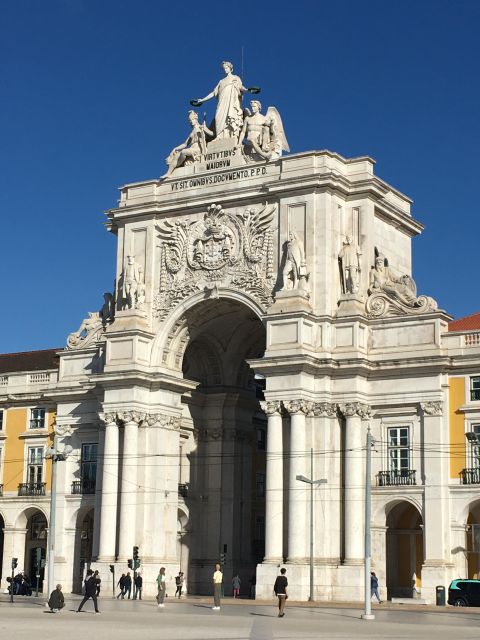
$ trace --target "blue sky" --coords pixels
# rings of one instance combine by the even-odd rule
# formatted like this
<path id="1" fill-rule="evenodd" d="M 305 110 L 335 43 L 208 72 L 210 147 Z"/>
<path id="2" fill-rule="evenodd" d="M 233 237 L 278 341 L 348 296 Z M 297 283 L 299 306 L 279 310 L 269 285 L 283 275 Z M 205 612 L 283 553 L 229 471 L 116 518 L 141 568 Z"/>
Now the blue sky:
<path id="1" fill-rule="evenodd" d="M 165 171 L 164 158 L 172 147 L 185 139 L 185 115 L 190 98 L 206 95 L 220 78 L 219 61 L 230 58 L 240 73 L 242 45 L 244 49 L 244 84 L 262 86 L 262 100 L 279 108 L 292 152 L 328 148 L 345 156 L 370 155 L 377 160 L 376 174 L 414 199 L 413 213 L 427 228 L 414 242 L 414 274 L 419 292 L 433 296 L 455 318 L 480 310 L 476 272 L 478 258 L 479 214 L 474 188 L 478 183 L 478 162 L 480 85 L 478 81 L 480 4 L 477 0 L 369 0 L 245 2 L 165 2 L 145 0 L 0 0 L 1 104 L 1 140 L 0 173 L 3 263 L 0 353 L 63 346 L 68 333 L 76 329 L 88 311 L 99 309 L 104 291 L 112 289 L 116 239 L 103 229 L 104 210 L 116 205 L 119 185 L 158 176 Z"/>

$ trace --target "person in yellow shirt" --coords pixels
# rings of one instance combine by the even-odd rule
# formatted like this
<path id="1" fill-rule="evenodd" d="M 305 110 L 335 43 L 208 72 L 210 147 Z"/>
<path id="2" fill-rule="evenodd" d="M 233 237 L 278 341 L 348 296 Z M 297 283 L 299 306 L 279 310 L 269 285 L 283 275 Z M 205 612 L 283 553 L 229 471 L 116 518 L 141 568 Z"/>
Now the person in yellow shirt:
<path id="1" fill-rule="evenodd" d="M 223 579 L 223 575 L 220 564 L 215 564 L 215 570 L 213 576 L 214 598 L 214 606 L 211 608 L 214 610 L 220 610 L 221 594 Z"/>

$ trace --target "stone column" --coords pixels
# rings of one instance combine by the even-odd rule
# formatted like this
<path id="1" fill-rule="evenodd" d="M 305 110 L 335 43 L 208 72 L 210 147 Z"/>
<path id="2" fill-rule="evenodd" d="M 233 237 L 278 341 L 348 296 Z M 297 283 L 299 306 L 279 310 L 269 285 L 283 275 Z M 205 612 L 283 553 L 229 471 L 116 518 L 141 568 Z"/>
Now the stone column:
<path id="1" fill-rule="evenodd" d="M 94 525 L 92 551 L 93 558 L 98 558 L 99 554 L 99 548 L 101 524 L 102 485 L 103 473 L 104 448 L 105 442 L 105 429 L 103 425 L 99 423 L 97 458 L 97 464 L 95 488 L 94 517 Z"/>
<path id="2" fill-rule="evenodd" d="M 450 545 L 449 487 L 449 457 L 441 454 L 427 453 L 424 457 L 424 491 L 423 512 L 424 550 L 424 563 L 422 569 L 422 597 L 432 601 L 435 597 L 435 586 L 439 584 L 447 584 L 451 576 L 452 566 L 449 551 Z M 443 451 L 447 443 L 448 428 L 447 419 L 443 415 L 443 405 L 441 401 L 429 401 L 420 404 L 423 415 L 423 445 L 427 445 L 430 450 Z"/>
<path id="3" fill-rule="evenodd" d="M 115 561 L 116 548 L 118 481 L 119 432 L 115 413 L 110 413 L 105 415 L 105 434 L 102 479 L 101 518 L 100 540 L 99 547 L 99 561 L 110 562 Z"/>
<path id="4" fill-rule="evenodd" d="M 268 418 L 266 461 L 265 528 L 265 555 L 264 562 L 277 564 L 283 561 L 283 453 L 281 405 L 280 401 L 268 401 L 260 403 Z"/>
<path id="5" fill-rule="evenodd" d="M 306 562 L 308 535 L 306 524 L 307 491 L 308 485 L 296 479 L 297 475 L 309 476 L 310 465 L 306 450 L 306 415 L 312 414 L 313 402 L 302 400 L 291 400 L 283 402 L 284 407 L 290 415 L 290 453 L 289 476 L 289 501 L 288 524 L 288 562 L 300 563 Z"/>
<path id="6" fill-rule="evenodd" d="M 364 555 L 364 470 L 365 444 L 363 440 L 362 421 L 369 419 L 371 410 L 369 406 L 359 402 L 343 404 L 339 408 L 346 421 L 345 436 L 344 483 L 344 500 L 345 564 L 362 564 Z"/>
<path id="7" fill-rule="evenodd" d="M 122 461 L 119 531 L 119 537 L 118 560 L 126 560 L 132 557 L 132 553 L 135 542 L 137 494 L 138 488 L 137 484 L 138 454 L 138 425 L 142 418 L 137 412 L 128 411 L 123 414 L 124 430 Z"/>

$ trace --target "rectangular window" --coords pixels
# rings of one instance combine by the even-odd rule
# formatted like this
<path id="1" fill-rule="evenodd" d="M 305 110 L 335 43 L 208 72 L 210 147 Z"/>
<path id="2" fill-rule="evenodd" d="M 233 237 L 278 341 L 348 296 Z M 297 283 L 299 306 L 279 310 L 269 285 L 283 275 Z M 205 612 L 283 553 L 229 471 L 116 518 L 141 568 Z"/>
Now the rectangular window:
<path id="1" fill-rule="evenodd" d="M 30 429 L 45 429 L 45 409 L 41 408 L 30 409 Z"/>
<path id="2" fill-rule="evenodd" d="M 480 400 L 480 376 L 470 377 L 470 397 L 471 401 L 476 401 Z"/>
<path id="3" fill-rule="evenodd" d="M 410 448 L 409 427 L 392 427 L 388 429 L 388 469 L 391 473 L 397 476 L 408 476 L 408 472 L 410 468 Z"/>
<path id="4" fill-rule="evenodd" d="M 265 496 L 265 483 L 266 477 L 264 472 L 258 472 L 256 475 L 256 494 L 258 498 L 264 498 Z"/>
<path id="5" fill-rule="evenodd" d="M 81 476 L 82 482 L 94 483 L 96 479 L 97 463 L 97 459 L 98 443 L 87 443 L 82 445 L 81 458 Z"/>
<path id="6" fill-rule="evenodd" d="M 480 469 L 480 424 L 471 424 L 471 430 L 477 437 L 477 441 L 470 442 L 470 449 L 471 467 L 475 469 Z"/>
<path id="7" fill-rule="evenodd" d="M 3 430 L 4 416 L 4 414 L 3 410 L 0 410 L 0 431 Z"/>
<path id="8" fill-rule="evenodd" d="M 259 428 L 257 430 L 257 450 L 260 451 L 265 451 L 266 449 L 266 433 L 265 429 Z"/>
<path id="9" fill-rule="evenodd" d="M 28 447 L 27 483 L 30 485 L 37 485 L 43 482 L 43 446 L 36 446 L 34 447 Z"/>

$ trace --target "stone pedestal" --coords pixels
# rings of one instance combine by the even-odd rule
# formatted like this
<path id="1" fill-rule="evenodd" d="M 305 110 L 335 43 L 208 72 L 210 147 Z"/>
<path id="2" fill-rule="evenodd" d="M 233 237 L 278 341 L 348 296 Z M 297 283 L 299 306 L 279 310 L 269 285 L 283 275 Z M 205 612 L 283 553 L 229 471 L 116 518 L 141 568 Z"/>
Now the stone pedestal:
<path id="1" fill-rule="evenodd" d="M 269 314 L 273 314 L 298 311 L 306 311 L 311 312 L 311 306 L 309 300 L 309 294 L 307 291 L 303 291 L 299 289 L 294 289 L 292 290 L 282 290 L 275 293 L 275 303 L 270 308 L 268 312 Z"/>
<path id="2" fill-rule="evenodd" d="M 365 316 L 365 301 L 363 297 L 358 294 L 342 294 L 339 301 L 338 306 L 337 317 L 344 317 L 361 315 Z"/>

